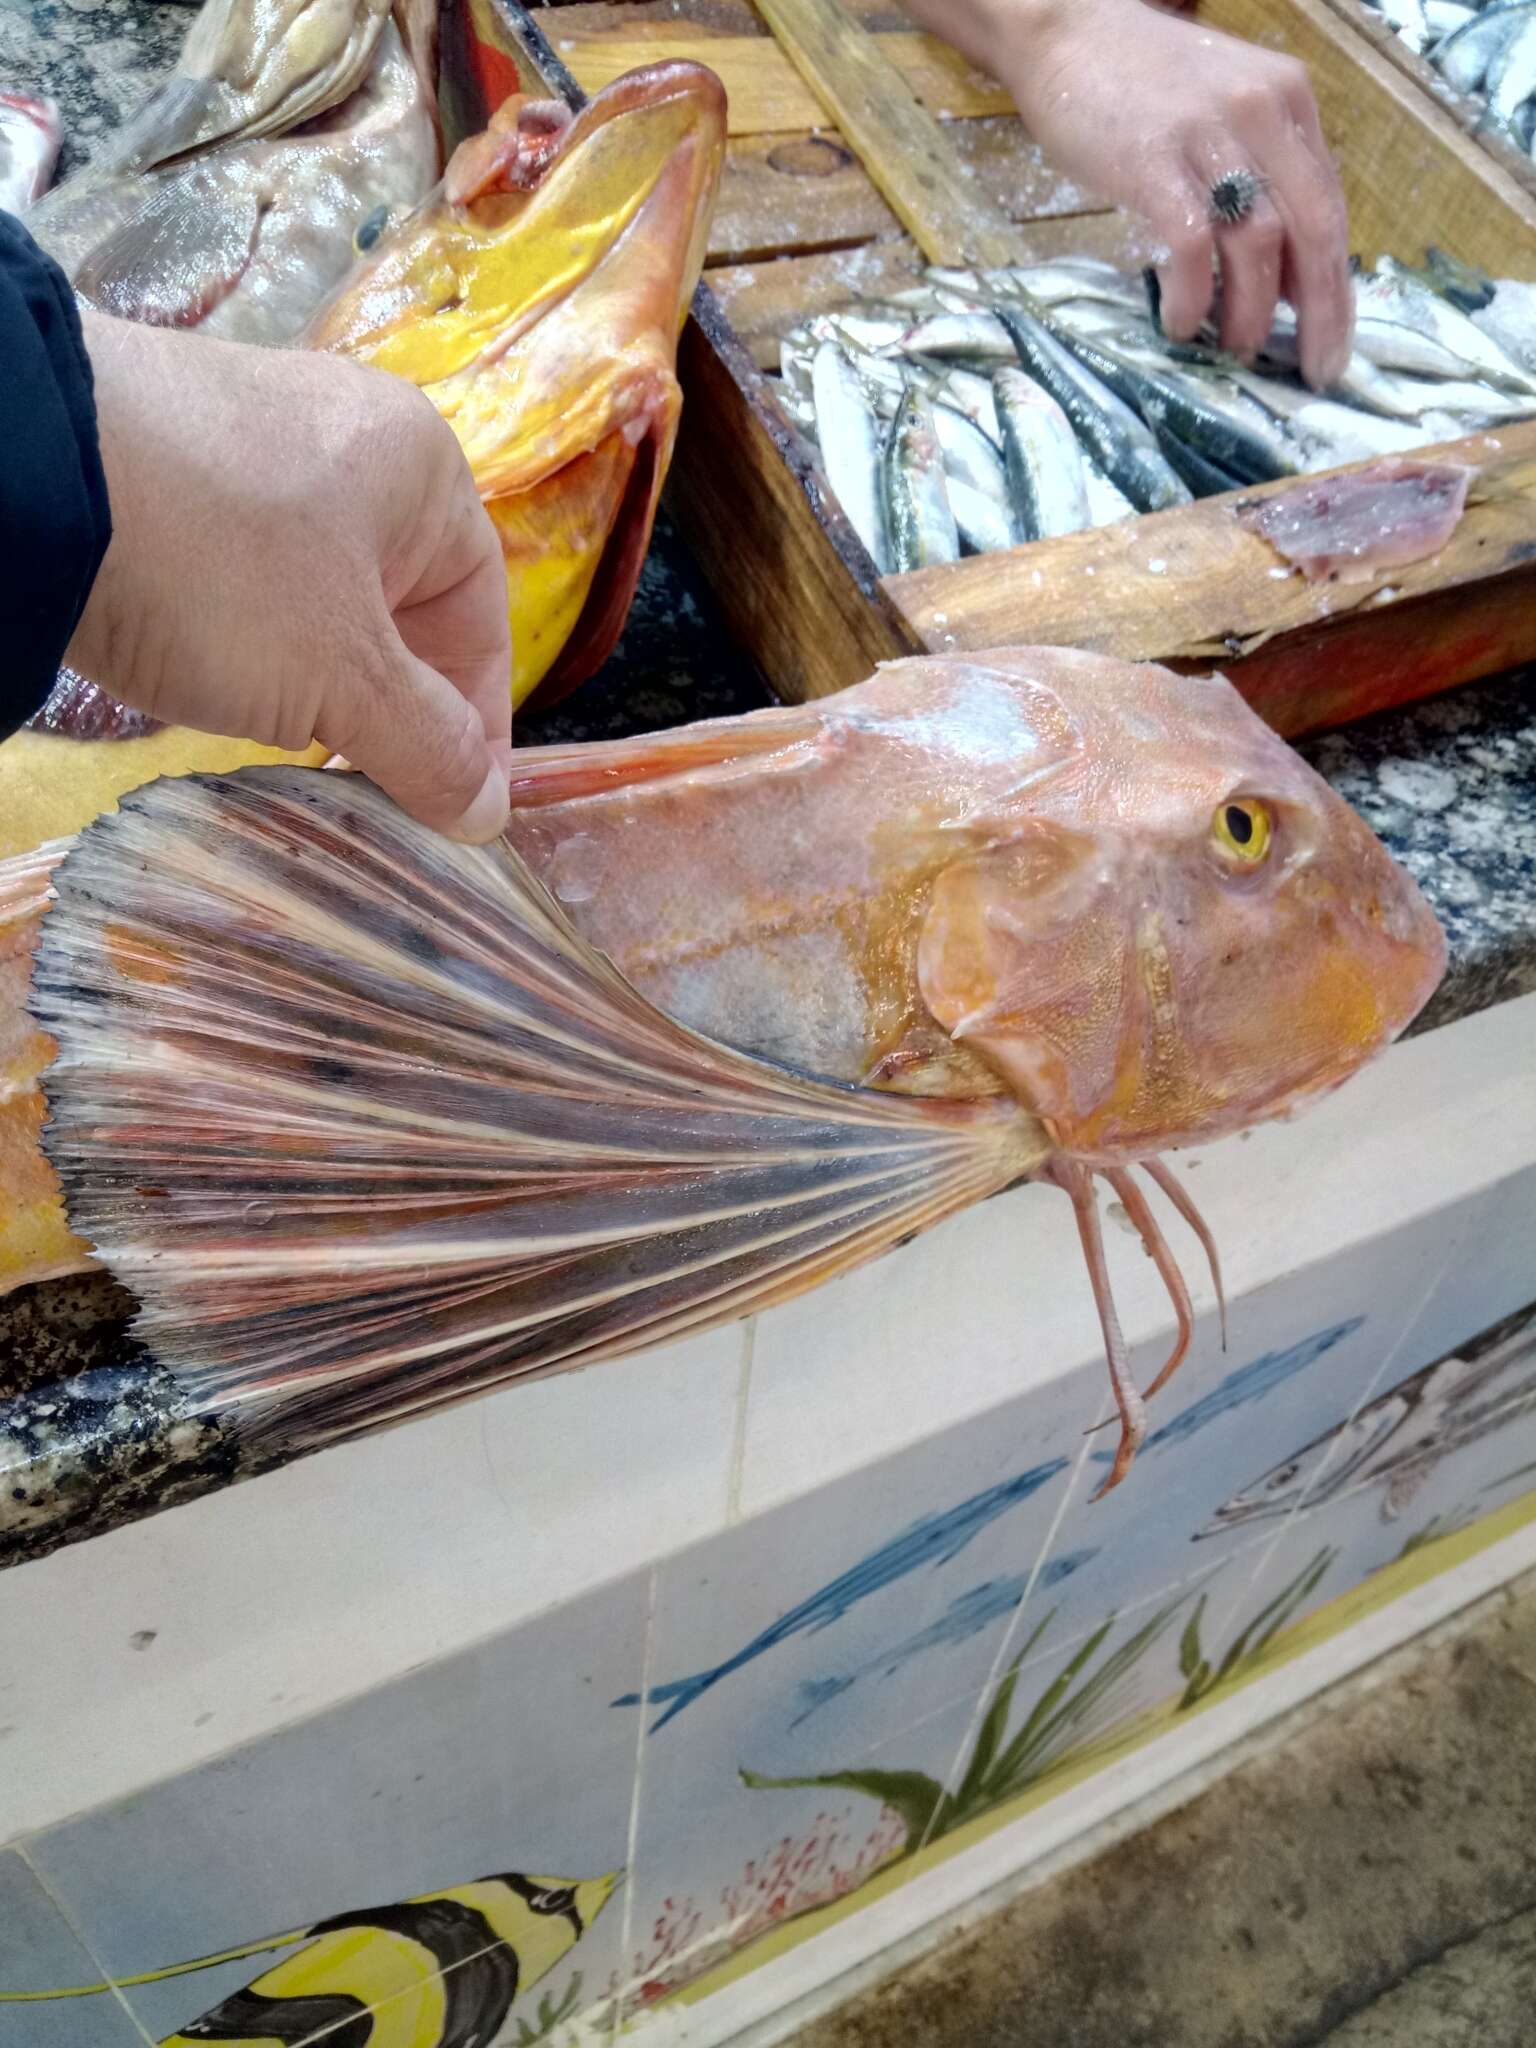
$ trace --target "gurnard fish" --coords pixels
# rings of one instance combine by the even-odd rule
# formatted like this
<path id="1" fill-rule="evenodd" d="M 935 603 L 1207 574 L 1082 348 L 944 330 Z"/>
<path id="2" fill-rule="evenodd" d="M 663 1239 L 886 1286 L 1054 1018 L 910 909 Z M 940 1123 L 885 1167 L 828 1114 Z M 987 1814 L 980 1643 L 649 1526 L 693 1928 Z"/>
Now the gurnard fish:
<path id="1" fill-rule="evenodd" d="M 290 343 L 329 292 L 391 221 L 405 218 L 429 190 L 439 167 L 435 129 L 426 96 L 393 23 L 385 22 L 363 85 L 340 106 L 282 138 L 238 142 L 144 174 L 69 179 L 34 209 L 27 224 L 42 246 L 59 261 L 79 294 L 104 312 L 153 325 L 193 328 L 231 340 L 264 344 Z"/>
<path id="2" fill-rule="evenodd" d="M 1185 1355 L 1193 1328 L 1188 1290 L 1132 1169 L 1140 1165 L 1215 1255 L 1208 1232 L 1161 1155 L 1257 1123 L 1338 1085 L 1405 1027 L 1439 982 L 1444 937 L 1421 895 L 1362 822 L 1224 682 L 1048 648 L 904 661 L 823 702 L 621 742 L 533 750 L 516 757 L 508 834 L 492 849 L 456 847 L 412 823 L 360 778 L 285 768 L 153 784 L 81 835 L 10 865 L 15 953 L 54 888 L 31 965 L 31 1015 L 59 1046 L 46 1147 L 67 1199 L 52 1218 L 56 1258 L 78 1232 L 141 1303 L 140 1334 L 201 1400 L 241 1406 L 244 1428 L 318 1443 L 520 1375 L 558 1370 L 749 1314 L 846 1270 L 970 1202 L 1034 1176 L 1072 1199 L 1101 1320 L 1122 1438 L 1106 1487 L 1121 1479 L 1147 1425 L 1111 1294 L 1093 1183 L 1102 1177 L 1144 1238 L 1179 1325 L 1153 1393 Z"/>
<path id="3" fill-rule="evenodd" d="M 486 132 L 460 145 L 437 192 L 402 227 L 384 236 L 307 328 L 305 342 L 402 375 L 423 389 L 459 438 L 506 557 L 513 650 L 512 702 L 555 699 L 588 677 L 617 641 L 643 561 L 679 421 L 676 345 L 700 273 L 725 144 L 725 93 L 712 71 L 675 61 L 633 71 L 599 92 L 574 119 L 561 102 L 515 96 L 500 109 Z"/>
<path id="4" fill-rule="evenodd" d="M 1427 1367 L 1366 1404 L 1344 1422 L 1291 1453 L 1225 1502 L 1195 1535 L 1201 1541 L 1253 1523 L 1284 1518 L 1303 1504 L 1312 1507 L 1378 1487 L 1381 1520 L 1392 1521 L 1408 1506 L 1443 1459 L 1536 1412 L 1536 1313 L 1526 1307 L 1446 1358 Z"/>
<path id="5" fill-rule="evenodd" d="M 49 99 L 17 92 L 0 91 L 0 209 L 18 215 L 25 213 L 47 190 L 62 143 L 62 128 L 58 107 Z"/>

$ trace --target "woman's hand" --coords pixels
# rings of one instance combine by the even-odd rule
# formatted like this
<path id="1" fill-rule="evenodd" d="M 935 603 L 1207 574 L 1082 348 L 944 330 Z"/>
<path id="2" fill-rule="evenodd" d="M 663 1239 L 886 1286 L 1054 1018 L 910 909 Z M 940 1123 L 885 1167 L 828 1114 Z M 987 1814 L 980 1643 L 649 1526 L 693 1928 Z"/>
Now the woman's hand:
<path id="1" fill-rule="evenodd" d="M 1030 133 L 1053 163 L 1096 193 L 1143 216 L 1170 252 L 1161 267 L 1163 326 L 1177 339 L 1193 335 L 1213 305 L 1213 257 L 1220 259 L 1222 344 L 1240 354 L 1253 353 L 1271 328 L 1277 297 L 1289 298 L 1298 313 L 1303 374 L 1319 389 L 1334 383 L 1348 362 L 1353 326 L 1346 207 L 1305 68 L 1298 60 L 1245 43 L 1136 0 L 907 0 L 911 14 L 1009 87 Z M 1238 170 L 1252 173 L 1261 186 L 1247 219 L 1230 225 L 1212 220 L 1211 187 Z"/>
<path id="2" fill-rule="evenodd" d="M 368 774 L 418 818 L 458 838 L 483 842 L 505 826 L 510 770 L 510 657 L 503 555 L 456 440 L 421 393 L 402 380 L 323 354 L 253 348 L 132 325 L 85 312 L 114 537 L 67 655 L 71 665 L 129 704 L 160 719 L 296 751 L 318 740 Z"/>

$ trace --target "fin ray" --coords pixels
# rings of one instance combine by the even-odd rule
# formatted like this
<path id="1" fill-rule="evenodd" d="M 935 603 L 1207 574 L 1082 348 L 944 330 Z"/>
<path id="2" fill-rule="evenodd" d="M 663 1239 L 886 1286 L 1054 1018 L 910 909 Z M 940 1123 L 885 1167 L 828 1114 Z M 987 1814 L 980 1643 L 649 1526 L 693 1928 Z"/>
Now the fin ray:
<path id="1" fill-rule="evenodd" d="M 415 824 L 362 778 L 278 766 L 153 783 L 87 830 L 56 872 L 34 971 L 34 1011 L 62 1048 L 46 1080 L 53 1112 L 44 1143 L 65 1187 L 71 1221 L 140 1301 L 139 1334 L 201 1399 L 244 1406 L 249 1427 L 320 1442 L 513 1378 L 582 1364 L 751 1313 L 863 1260 L 1039 1166 L 1040 1128 L 1012 1103 L 915 1100 L 813 1079 L 712 1044 L 665 1017 L 581 939 L 509 845 L 457 847 Z"/>

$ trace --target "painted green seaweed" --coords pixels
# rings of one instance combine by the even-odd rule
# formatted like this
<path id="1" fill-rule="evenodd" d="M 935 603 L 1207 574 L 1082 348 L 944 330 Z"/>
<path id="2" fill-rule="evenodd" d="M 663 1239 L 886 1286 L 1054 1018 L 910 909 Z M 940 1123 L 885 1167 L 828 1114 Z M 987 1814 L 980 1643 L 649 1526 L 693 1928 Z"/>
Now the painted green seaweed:
<path id="1" fill-rule="evenodd" d="M 1326 1545 L 1286 1586 L 1238 1631 L 1219 1660 L 1213 1663 L 1204 1653 L 1200 1634 L 1208 1595 L 1201 1592 L 1180 1639 L 1179 1670 L 1187 1683 L 1175 1710 L 1182 1713 L 1205 1699 L 1219 1687 L 1254 1667 L 1274 1638 L 1313 1593 L 1339 1554 L 1337 1550 Z"/>
<path id="2" fill-rule="evenodd" d="M 952 1789 L 924 1772 L 865 1768 L 805 1776 L 775 1777 L 742 1769 L 742 1783 L 753 1789 L 833 1789 L 863 1793 L 893 1810 L 907 1830 L 904 1854 L 955 1830 L 1065 1768 L 1112 1746 L 1123 1715 L 1126 1691 L 1141 1660 L 1169 1627 L 1185 1597 L 1181 1595 L 1100 1659 L 1118 1620 L 1113 1615 L 1088 1637 L 1039 1694 L 1017 1727 L 1012 1726 L 1020 1671 L 1054 1619 L 1054 1610 L 1043 1618 L 1008 1665 L 989 1702 L 964 1771 Z"/>
<path id="3" fill-rule="evenodd" d="M 556 2028 L 571 2018 L 579 2008 L 583 1975 L 578 1971 L 573 1974 L 560 1998 L 556 2000 L 547 1992 L 540 1996 L 535 2015 L 535 2025 L 531 2028 L 526 2021 L 518 2019 L 516 2034 L 504 2036 L 508 2048 L 537 2048 L 551 2038 Z"/>

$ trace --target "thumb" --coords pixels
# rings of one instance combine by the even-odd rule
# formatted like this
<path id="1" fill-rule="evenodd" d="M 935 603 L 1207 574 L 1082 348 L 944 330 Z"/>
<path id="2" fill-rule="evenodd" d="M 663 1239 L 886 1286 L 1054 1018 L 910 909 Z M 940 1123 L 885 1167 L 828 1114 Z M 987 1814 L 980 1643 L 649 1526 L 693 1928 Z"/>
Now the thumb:
<path id="1" fill-rule="evenodd" d="M 450 837 L 479 844 L 499 836 L 509 816 L 510 741 L 489 742 L 480 713 L 445 677 L 409 652 L 391 625 L 381 660 L 357 677 L 340 704 L 326 705 L 315 736 L 372 779 L 414 817 Z"/>

